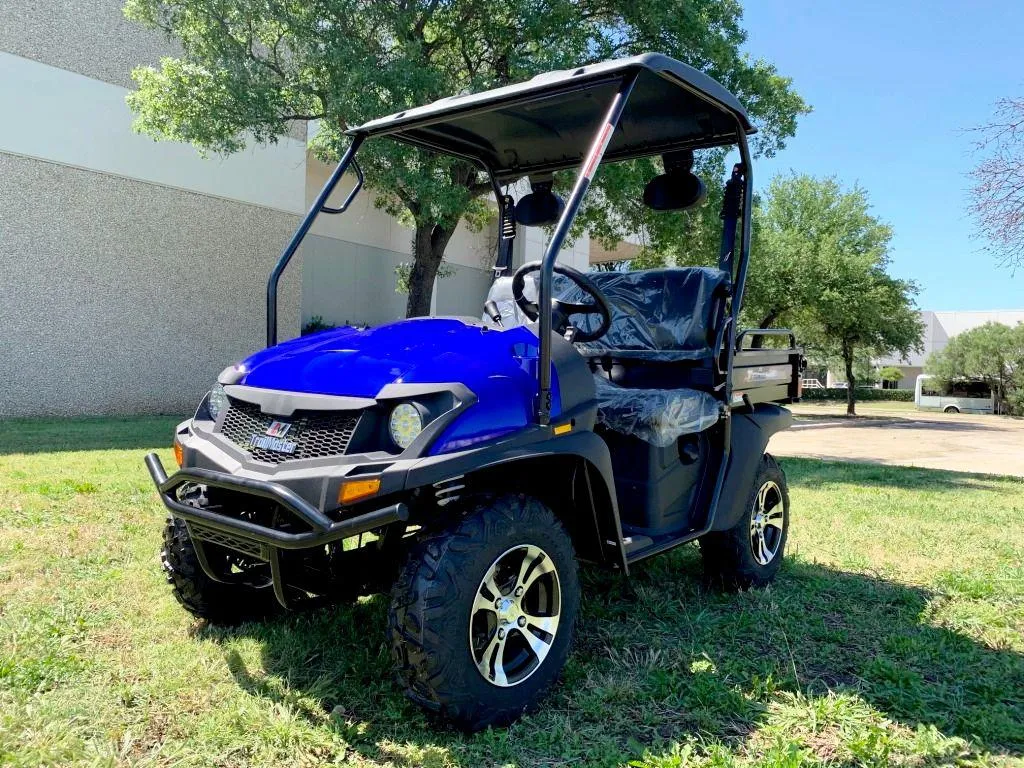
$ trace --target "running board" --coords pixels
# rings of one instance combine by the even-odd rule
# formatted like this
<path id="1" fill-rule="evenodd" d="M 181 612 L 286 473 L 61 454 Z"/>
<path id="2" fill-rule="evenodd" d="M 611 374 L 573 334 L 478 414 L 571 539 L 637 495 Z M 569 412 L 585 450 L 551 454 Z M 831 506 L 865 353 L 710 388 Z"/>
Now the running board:
<path id="1" fill-rule="evenodd" d="M 662 553 L 695 540 L 705 532 L 700 530 L 695 531 L 691 530 L 679 535 L 658 536 L 656 540 L 648 536 L 632 534 L 623 539 L 628 565 Z"/>

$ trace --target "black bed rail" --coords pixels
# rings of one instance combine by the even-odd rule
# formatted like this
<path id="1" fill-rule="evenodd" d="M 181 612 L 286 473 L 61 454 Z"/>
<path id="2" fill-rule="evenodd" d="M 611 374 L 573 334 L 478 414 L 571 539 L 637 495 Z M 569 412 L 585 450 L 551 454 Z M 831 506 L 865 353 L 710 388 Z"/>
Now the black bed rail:
<path id="1" fill-rule="evenodd" d="M 744 348 L 742 344 L 745 337 L 749 336 L 753 338 L 769 336 L 788 336 L 791 348 L 797 348 L 795 335 L 792 330 L 783 328 L 748 328 L 743 330 L 736 336 L 735 343 L 735 348 L 739 350 Z"/>

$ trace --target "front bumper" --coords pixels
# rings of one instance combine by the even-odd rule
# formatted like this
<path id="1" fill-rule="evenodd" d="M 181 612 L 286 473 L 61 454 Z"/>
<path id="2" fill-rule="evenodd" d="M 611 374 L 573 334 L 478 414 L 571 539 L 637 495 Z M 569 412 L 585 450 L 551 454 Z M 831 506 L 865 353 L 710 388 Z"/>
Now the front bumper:
<path id="1" fill-rule="evenodd" d="M 182 469 L 168 478 L 158 456 L 154 452 L 145 456 L 145 462 L 163 503 L 175 516 L 194 523 L 262 544 L 269 548 L 300 549 L 316 547 L 408 519 L 408 510 L 405 504 L 397 503 L 341 521 L 334 521 L 285 486 L 273 482 L 242 477 L 207 469 L 192 468 Z M 185 483 L 201 484 L 238 492 L 274 501 L 311 529 L 297 533 L 278 530 L 216 512 L 183 503 L 175 496 L 175 491 Z"/>
<path id="2" fill-rule="evenodd" d="M 409 511 L 404 503 L 396 503 L 343 520 L 333 520 L 288 488 L 274 482 L 236 476 L 213 470 L 188 467 L 168 477 L 158 456 L 151 452 L 145 458 L 145 463 L 164 505 L 174 516 L 185 520 L 189 527 L 200 565 L 210 578 L 220 582 L 221 578 L 211 567 L 205 555 L 205 543 L 219 544 L 269 563 L 274 593 L 279 603 L 286 608 L 291 608 L 279 556 L 280 550 L 297 550 L 314 548 L 409 519 Z M 269 500 L 277 504 L 308 530 L 297 532 L 279 530 L 208 509 L 183 503 L 176 495 L 177 488 L 187 483 L 206 485 Z"/>

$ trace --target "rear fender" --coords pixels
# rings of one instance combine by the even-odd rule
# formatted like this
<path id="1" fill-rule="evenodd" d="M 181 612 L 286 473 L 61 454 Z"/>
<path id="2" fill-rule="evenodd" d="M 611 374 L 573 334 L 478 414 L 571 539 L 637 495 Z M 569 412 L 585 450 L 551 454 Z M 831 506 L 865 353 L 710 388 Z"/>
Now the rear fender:
<path id="1" fill-rule="evenodd" d="M 741 520 L 746 511 L 746 504 L 763 454 L 772 435 L 789 427 L 792 422 L 792 414 L 786 409 L 773 404 L 758 404 L 751 413 L 741 413 L 733 412 L 731 428 L 731 447 L 727 471 L 721 496 L 711 530 L 720 531 L 731 529 Z"/>

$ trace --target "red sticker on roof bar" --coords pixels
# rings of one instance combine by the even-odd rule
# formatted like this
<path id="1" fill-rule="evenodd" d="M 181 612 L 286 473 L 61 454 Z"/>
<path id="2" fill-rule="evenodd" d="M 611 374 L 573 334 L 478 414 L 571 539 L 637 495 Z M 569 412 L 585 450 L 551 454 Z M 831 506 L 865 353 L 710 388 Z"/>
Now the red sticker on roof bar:
<path id="1" fill-rule="evenodd" d="M 583 174 L 590 181 L 607 147 L 614 130 L 614 125 L 611 123 L 606 123 L 599 138 L 600 145 L 599 149 L 592 157 L 588 164 L 585 168 Z"/>

